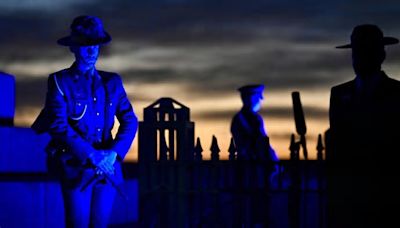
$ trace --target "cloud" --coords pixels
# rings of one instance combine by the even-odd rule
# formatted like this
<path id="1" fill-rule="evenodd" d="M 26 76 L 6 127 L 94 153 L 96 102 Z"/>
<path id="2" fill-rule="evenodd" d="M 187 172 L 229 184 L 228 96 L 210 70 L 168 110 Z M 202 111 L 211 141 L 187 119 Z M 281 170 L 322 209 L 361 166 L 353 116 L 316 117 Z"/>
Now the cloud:
<path id="1" fill-rule="evenodd" d="M 191 84 L 194 90 L 210 92 L 226 92 L 248 83 L 265 83 L 269 89 L 276 90 L 296 87 L 305 88 L 332 85 L 352 74 L 349 60 L 336 52 L 333 48 L 327 47 L 320 48 L 312 46 L 305 47 L 301 44 L 280 43 L 265 41 L 249 42 L 245 45 L 226 45 L 220 48 L 214 47 L 209 49 L 180 47 L 173 50 L 169 47 L 171 54 L 164 56 L 155 52 L 145 58 L 132 56 L 132 62 L 152 62 L 151 66 L 141 66 L 137 64 L 120 73 L 125 76 L 127 81 L 138 82 L 144 81 L 163 82 L 186 82 Z M 163 47 L 159 47 L 159 51 L 163 53 Z"/>
<path id="2" fill-rule="evenodd" d="M 33 11 L 37 10 L 41 11 L 45 11 L 50 8 L 55 8 L 59 10 L 63 9 L 79 2 L 79 0 L 34 0 L 36 1 L 28 0 L 21 0 L 17 1 L 9 0 L 2 0 L 0 3 L 0 7 L 3 11 L 6 10 L 13 12 L 24 11 Z M 87 0 L 88 3 L 92 0 Z"/>
<path id="3" fill-rule="evenodd" d="M 17 108 L 27 108 L 25 107 L 34 108 L 41 107 L 44 105 L 47 88 L 47 78 L 25 78 L 20 80 L 16 77 L 16 104 Z"/>
<path id="4" fill-rule="evenodd" d="M 270 91 L 319 88 L 328 92 L 330 87 L 354 77 L 351 67 L 350 52 L 336 50 L 334 46 L 348 42 L 352 27 L 359 23 L 376 23 L 382 26 L 385 34 L 396 36 L 400 34 L 397 22 L 400 18 L 400 7 L 396 1 L 390 0 L 378 5 L 373 1 L 294 1 L 290 0 L 272 1 L 207 0 L 201 1 L 168 0 L 140 1 L 108 1 L 94 0 L 81 4 L 76 0 L 50 0 L 30 1 L 24 0 L 16 2 L 8 0 L 0 3 L 2 11 L 0 29 L 8 34 L 0 37 L 0 63 L 2 70 L 16 75 L 19 88 L 27 93 L 19 93 L 18 96 L 29 94 L 29 99 L 18 98 L 21 105 L 41 104 L 39 96 L 43 88 L 38 83 L 43 82 L 49 73 L 69 66 L 72 62 L 72 57 L 67 48 L 56 46 L 56 40 L 69 32 L 68 28 L 73 17 L 83 13 L 98 15 L 103 21 L 106 28 L 114 38 L 113 42 L 102 50 L 99 68 L 120 73 L 128 87 L 141 84 L 184 85 L 173 87 L 181 93 L 188 92 L 195 98 L 227 95 L 243 84 L 252 83 L 264 83 Z M 388 59 L 384 66 L 394 73 L 398 70 L 397 63 L 400 58 L 400 49 L 395 45 L 388 52 Z M 151 95 L 144 94 L 140 95 L 150 100 Z M 134 90 L 129 93 L 136 94 Z"/>
<path id="5" fill-rule="evenodd" d="M 266 117 L 276 119 L 294 119 L 292 107 L 288 107 L 284 106 L 279 107 L 271 107 L 265 108 L 260 111 L 260 114 Z M 233 117 L 239 110 L 225 110 L 221 111 L 209 110 L 210 111 L 204 112 L 193 113 L 195 118 L 214 119 L 232 119 Z M 309 106 L 303 106 L 304 115 L 306 120 L 309 119 L 327 119 L 328 114 L 328 110 L 319 107 Z"/>

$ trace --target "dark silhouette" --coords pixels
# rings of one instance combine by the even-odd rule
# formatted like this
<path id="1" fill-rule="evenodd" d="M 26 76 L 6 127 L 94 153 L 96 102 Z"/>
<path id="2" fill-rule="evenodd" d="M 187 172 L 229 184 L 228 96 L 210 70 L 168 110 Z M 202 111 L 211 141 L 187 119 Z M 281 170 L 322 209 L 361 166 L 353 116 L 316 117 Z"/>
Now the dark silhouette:
<path id="1" fill-rule="evenodd" d="M 293 110 L 294 117 L 296 129 L 296 131 L 300 136 L 299 146 L 300 145 L 302 146 L 304 159 L 307 160 L 308 158 L 308 152 L 306 144 L 306 136 L 307 129 L 305 121 L 305 119 L 301 102 L 300 97 L 300 93 L 296 91 L 292 92 Z"/>
<path id="2" fill-rule="evenodd" d="M 114 187 L 123 181 L 121 169 L 121 163 L 129 149 L 136 133 L 137 125 L 137 120 L 122 84 L 120 76 L 115 73 L 98 71 L 95 66 L 99 53 L 100 46 L 110 42 L 111 38 L 108 33 L 104 31 L 102 23 L 98 18 L 91 16 L 79 16 L 72 21 L 70 35 L 58 40 L 58 44 L 69 47 L 75 57 L 75 61 L 71 67 L 51 74 L 48 80 L 48 89 L 44 108 L 32 127 L 37 133 L 49 132 L 52 138 L 48 146 L 49 158 L 55 162 L 60 168 L 60 177 L 64 203 L 67 227 L 106 227 L 112 208 L 115 191 Z M 112 138 L 111 129 L 113 128 L 115 115 L 120 124 L 116 137 Z"/>
<path id="3" fill-rule="evenodd" d="M 140 227 L 197 227 L 196 225 L 188 226 L 192 221 L 194 225 L 199 222 L 199 218 L 194 218 L 194 213 L 189 209 L 194 205 L 191 205 L 193 193 L 189 194 L 183 192 L 196 184 L 198 185 L 202 182 L 192 174 L 190 168 L 194 157 L 194 139 L 195 125 L 190 118 L 190 109 L 181 103 L 171 98 L 164 97 L 159 99 L 144 109 L 143 121 L 139 122 L 139 140 L 138 144 L 139 172 L 139 213 Z"/>
<path id="4" fill-rule="evenodd" d="M 399 222 L 396 218 L 398 210 L 398 198 L 399 190 L 395 182 L 399 176 L 398 163 L 399 151 L 397 141 L 400 137 L 400 82 L 388 77 L 381 69 L 381 65 L 385 59 L 386 55 L 384 46 L 398 43 L 398 39 L 391 37 L 385 37 L 377 25 L 364 24 L 355 27 L 351 35 L 351 43 L 336 48 L 352 48 L 352 64 L 356 75 L 355 79 L 332 88 L 330 102 L 330 135 L 331 139 L 327 153 L 328 169 L 328 200 L 329 206 L 328 211 L 329 219 L 327 224 L 331 227 L 384 227 L 388 224 L 393 224 L 389 227 L 397 227 Z"/>
<path id="5" fill-rule="evenodd" d="M 273 148 L 269 144 L 267 137 L 268 137 L 264 127 L 264 123 L 262 118 L 258 113 L 261 107 L 261 102 L 263 98 L 263 94 L 264 85 L 247 85 L 238 89 L 240 92 L 243 105 L 242 109 L 234 116 L 231 125 L 231 132 L 238 150 L 238 160 L 253 160 L 274 161 L 278 161 L 278 159 Z M 265 148 L 266 144 L 265 142 L 268 142 L 268 148 Z"/>
<path id="6" fill-rule="evenodd" d="M 237 160 L 244 162 L 254 162 L 254 166 L 249 166 L 242 164 L 237 171 L 240 173 L 239 178 L 240 188 L 246 189 L 251 188 L 256 190 L 255 193 L 248 197 L 242 199 L 242 207 L 249 218 L 245 219 L 247 225 L 257 225 L 268 226 L 269 221 L 266 221 L 269 207 L 269 200 L 266 191 L 273 175 L 277 172 L 277 168 L 276 164 L 278 159 L 274 150 L 270 145 L 268 137 L 264 127 L 264 122 L 262 118 L 258 113 L 261 108 L 261 104 L 263 97 L 264 85 L 246 85 L 238 89 L 240 93 L 243 106 L 241 110 L 234 116 L 231 125 L 231 131 L 237 150 Z"/>

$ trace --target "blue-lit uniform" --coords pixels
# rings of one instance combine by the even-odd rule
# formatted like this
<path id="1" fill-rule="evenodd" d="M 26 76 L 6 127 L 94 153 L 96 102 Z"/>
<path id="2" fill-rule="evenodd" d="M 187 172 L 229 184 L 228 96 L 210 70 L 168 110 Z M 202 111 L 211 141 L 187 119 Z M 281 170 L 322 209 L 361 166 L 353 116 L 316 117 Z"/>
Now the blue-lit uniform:
<path id="1" fill-rule="evenodd" d="M 33 127 L 37 132 L 48 131 L 52 137 L 50 145 L 56 152 L 55 156 L 61 166 L 61 171 L 60 175 L 65 207 L 68 212 L 68 218 L 76 224 L 85 224 L 91 214 L 95 214 L 96 219 L 91 222 L 96 221 L 100 224 L 108 219 L 112 206 L 115 190 L 108 182 L 101 178 L 81 193 L 82 186 L 94 175 L 94 170 L 89 161 L 88 156 L 91 152 L 98 153 L 102 150 L 113 150 L 118 154 L 117 160 L 114 164 L 115 172 L 113 179 L 118 185 L 123 181 L 121 163 L 129 149 L 134 138 L 137 128 L 137 120 L 122 84 L 121 77 L 117 74 L 108 72 L 93 70 L 90 75 L 83 75 L 73 66 L 50 75 L 48 81 L 48 88 L 45 107 Z M 111 132 L 116 116 L 120 124 L 115 139 Z"/>
<path id="2" fill-rule="evenodd" d="M 129 149 L 131 145 L 137 130 L 137 119 L 123 86 L 121 78 L 118 74 L 96 70 L 95 65 L 99 55 L 100 46 L 105 45 L 111 41 L 111 37 L 104 29 L 101 20 L 94 16 L 82 15 L 75 18 L 70 27 L 70 34 L 57 40 L 57 44 L 69 48 L 75 57 L 74 64 L 69 68 L 51 74 L 48 79 L 48 88 L 45 107 L 31 127 L 38 133 L 46 132 L 50 133 L 52 139 L 48 146 L 49 158 L 49 164 L 56 164 L 48 168 L 56 167 L 60 169 L 60 177 L 64 203 L 66 227 L 107 227 L 113 203 L 116 188 L 122 181 L 121 163 Z M 112 132 L 115 116 L 120 124 L 115 139 Z"/>
<path id="3" fill-rule="evenodd" d="M 237 160 L 243 162 L 243 166 L 238 166 L 237 170 L 237 178 L 238 188 L 248 188 L 261 190 L 248 195 L 243 194 L 243 197 L 238 199 L 242 208 L 240 212 L 236 211 L 236 216 L 243 217 L 242 221 L 246 221 L 245 225 L 250 227 L 257 226 L 264 227 L 269 223 L 266 220 L 269 208 L 269 196 L 261 191 L 269 188 L 273 174 L 277 171 L 274 162 L 279 161 L 273 149 L 269 144 L 262 117 L 257 113 L 261 107 L 262 94 L 264 87 L 263 85 L 247 85 L 238 89 L 240 92 L 243 105 L 242 109 L 233 117 L 231 124 L 231 131 L 237 150 Z"/>
<path id="4" fill-rule="evenodd" d="M 262 148 L 262 146 L 266 139 L 267 135 L 265 131 L 262 117 L 257 113 L 243 109 L 235 115 L 232 121 L 231 126 L 231 132 L 235 142 L 237 148 L 238 156 L 238 160 L 254 160 L 275 161 L 279 161 L 275 153 L 275 152 L 270 145 L 268 150 L 266 147 Z"/>
<path id="5" fill-rule="evenodd" d="M 88 155 L 97 149 L 108 149 L 117 152 L 120 161 L 124 158 L 130 147 L 136 132 L 137 126 L 137 119 L 123 87 L 121 79 L 118 74 L 108 72 L 93 70 L 92 75 L 82 75 L 73 67 L 52 74 L 49 76 L 46 106 L 48 113 L 52 119 L 50 123 L 49 130 L 53 138 L 65 143 L 68 147 L 68 152 L 72 154 L 81 164 L 85 163 Z M 111 131 L 114 125 L 114 119 L 116 115 L 120 125 L 115 139 L 113 139 Z"/>

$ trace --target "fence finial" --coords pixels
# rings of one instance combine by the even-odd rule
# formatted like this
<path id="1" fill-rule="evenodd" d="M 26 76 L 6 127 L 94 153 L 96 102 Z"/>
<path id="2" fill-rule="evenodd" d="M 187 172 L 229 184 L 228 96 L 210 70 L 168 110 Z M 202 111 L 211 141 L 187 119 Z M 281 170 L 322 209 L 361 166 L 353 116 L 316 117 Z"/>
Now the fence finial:
<path id="1" fill-rule="evenodd" d="M 212 138 L 211 148 L 210 146 L 211 156 L 211 160 L 216 161 L 220 160 L 219 159 L 219 155 L 220 149 L 218 145 L 217 139 L 214 134 Z"/>
<path id="2" fill-rule="evenodd" d="M 201 144 L 200 139 L 201 138 L 197 137 L 196 145 L 194 149 L 195 155 L 195 160 L 200 161 L 202 160 L 202 155 L 203 149 Z"/>
<path id="3" fill-rule="evenodd" d="M 318 136 L 317 148 L 316 146 L 317 152 L 317 160 L 321 161 L 322 159 L 323 161 L 323 150 L 325 149 L 322 141 L 322 136 L 320 133 Z"/>
<path id="4" fill-rule="evenodd" d="M 236 153 L 237 149 L 235 145 L 233 137 L 231 137 L 230 144 L 228 149 L 229 155 L 229 160 L 236 160 Z"/>

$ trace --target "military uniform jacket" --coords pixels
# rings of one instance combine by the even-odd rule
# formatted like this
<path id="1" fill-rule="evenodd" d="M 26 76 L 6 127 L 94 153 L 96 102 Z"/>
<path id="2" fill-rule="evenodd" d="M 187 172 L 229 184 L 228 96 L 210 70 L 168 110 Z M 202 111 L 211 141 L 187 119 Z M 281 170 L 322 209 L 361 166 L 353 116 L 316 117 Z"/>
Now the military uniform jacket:
<path id="1" fill-rule="evenodd" d="M 270 145 L 265 145 L 266 141 L 267 135 L 265 131 L 263 120 L 259 114 L 242 109 L 233 117 L 231 125 L 231 131 L 238 153 L 238 160 L 254 160 L 275 161 L 279 161 L 273 149 Z"/>
<path id="2" fill-rule="evenodd" d="M 49 75 L 48 82 L 48 88 L 45 107 L 35 122 L 32 127 L 37 133 L 48 132 L 52 136 L 53 142 L 56 141 L 56 146 L 61 147 L 67 153 L 71 155 L 82 164 L 87 163 L 88 155 L 92 152 L 96 153 L 100 149 L 114 150 L 118 155 L 117 160 L 122 161 L 129 149 L 136 133 L 137 125 L 137 120 L 122 84 L 120 76 L 115 73 L 94 70 L 90 76 L 82 75 L 73 66 L 71 67 Z M 115 138 L 113 138 L 111 131 L 114 125 L 114 119 L 116 116 L 120 124 Z"/>

